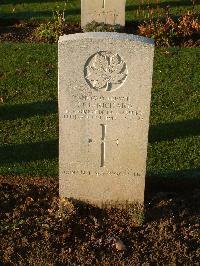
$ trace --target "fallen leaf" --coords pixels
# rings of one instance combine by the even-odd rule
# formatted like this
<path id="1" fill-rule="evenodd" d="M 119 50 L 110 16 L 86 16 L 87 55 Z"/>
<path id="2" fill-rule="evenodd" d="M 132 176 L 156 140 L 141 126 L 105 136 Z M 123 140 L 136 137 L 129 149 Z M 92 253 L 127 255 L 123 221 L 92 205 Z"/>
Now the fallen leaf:
<path id="1" fill-rule="evenodd" d="M 117 250 L 120 251 L 125 251 L 126 249 L 126 247 L 124 243 L 119 239 L 118 239 L 115 244 Z"/>

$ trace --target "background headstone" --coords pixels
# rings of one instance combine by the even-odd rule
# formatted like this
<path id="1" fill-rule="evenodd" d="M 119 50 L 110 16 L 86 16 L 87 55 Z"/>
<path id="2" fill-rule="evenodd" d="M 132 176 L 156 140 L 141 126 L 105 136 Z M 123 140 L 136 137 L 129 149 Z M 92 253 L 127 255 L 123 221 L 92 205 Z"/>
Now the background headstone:
<path id="1" fill-rule="evenodd" d="M 106 24 L 117 25 L 125 26 L 125 10 L 126 0 L 81 0 L 81 24 L 82 28 L 93 21 L 100 23 L 102 22 Z"/>
<path id="2" fill-rule="evenodd" d="M 104 203 L 119 203 L 138 201 L 143 204 L 144 194 L 147 149 L 151 92 L 153 65 L 154 44 L 152 40 L 138 36 L 115 33 L 81 33 L 61 37 L 59 41 L 59 124 L 60 196 L 86 201 L 100 205 Z"/>

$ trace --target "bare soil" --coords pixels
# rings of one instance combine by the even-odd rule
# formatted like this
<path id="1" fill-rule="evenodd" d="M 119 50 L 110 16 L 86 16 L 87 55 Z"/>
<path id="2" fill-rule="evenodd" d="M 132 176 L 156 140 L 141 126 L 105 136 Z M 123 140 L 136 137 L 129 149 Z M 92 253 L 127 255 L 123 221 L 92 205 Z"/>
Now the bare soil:
<path id="1" fill-rule="evenodd" d="M 194 187 L 190 189 L 164 192 L 148 191 L 146 198 L 144 219 L 142 225 L 138 223 L 132 207 L 122 210 L 115 208 L 109 208 L 101 209 L 94 206 L 81 203 L 73 203 L 58 197 L 58 181 L 36 178 L 23 179 L 16 177 L 0 177 L 0 262 L 4 265 L 199 265 L 200 257 L 200 236 L 199 225 L 200 189 Z M 141 221 L 144 217 L 136 217 Z"/>
<path id="2" fill-rule="evenodd" d="M 13 42 L 41 42 L 45 42 L 42 40 L 40 41 L 35 35 L 35 31 L 37 27 L 39 27 L 42 22 L 37 21 L 29 22 L 20 21 L 16 20 L 12 20 L 14 21 L 10 21 L 4 22 L 0 21 L 0 42 L 6 42 L 4 41 Z M 64 34 L 71 34 L 75 33 L 82 32 L 80 25 L 76 23 L 77 24 L 66 24 L 65 27 Z"/>

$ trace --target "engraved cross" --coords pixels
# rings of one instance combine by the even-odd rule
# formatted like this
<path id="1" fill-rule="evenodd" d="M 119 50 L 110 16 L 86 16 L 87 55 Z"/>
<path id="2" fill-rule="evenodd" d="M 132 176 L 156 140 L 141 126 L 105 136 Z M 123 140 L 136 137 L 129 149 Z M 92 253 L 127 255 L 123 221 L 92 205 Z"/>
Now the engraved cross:
<path id="1" fill-rule="evenodd" d="M 114 140 L 107 140 L 107 125 L 103 124 L 100 124 L 100 125 L 102 129 L 102 134 L 100 143 L 101 147 L 101 156 L 100 167 L 104 167 L 106 162 L 106 143 L 109 142 L 115 142 L 117 146 L 119 145 L 119 141 L 118 139 Z M 89 144 L 94 141 L 91 139 L 88 140 Z"/>
<path id="2" fill-rule="evenodd" d="M 104 9 L 105 8 L 105 4 L 106 0 L 101 0 L 103 1 L 102 4 L 102 8 Z"/>
<path id="3" fill-rule="evenodd" d="M 105 166 L 106 156 L 106 142 L 108 142 L 107 138 L 106 137 L 107 133 L 106 135 L 107 131 L 107 125 L 103 124 L 101 124 L 102 130 L 101 146 L 101 165 L 99 166 L 103 167 Z M 115 140 L 108 141 L 110 142 L 116 142 L 117 147 L 119 144 L 119 140 L 117 139 Z"/>
<path id="4" fill-rule="evenodd" d="M 102 135 L 101 142 L 102 140 L 101 145 L 101 167 L 104 167 L 105 163 L 105 153 L 106 149 L 105 151 L 106 147 L 106 133 L 107 125 L 101 124 L 102 130 Z"/>

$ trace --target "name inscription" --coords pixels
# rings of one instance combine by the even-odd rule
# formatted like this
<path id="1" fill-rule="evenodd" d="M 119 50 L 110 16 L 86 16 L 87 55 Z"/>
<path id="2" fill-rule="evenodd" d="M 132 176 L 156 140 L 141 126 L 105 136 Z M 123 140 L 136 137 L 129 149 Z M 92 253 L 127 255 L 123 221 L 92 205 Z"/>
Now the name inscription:
<path id="1" fill-rule="evenodd" d="M 131 102 L 130 97 L 117 97 L 91 96 L 81 95 L 79 96 L 73 95 L 74 101 L 73 99 L 72 110 L 66 109 L 63 117 L 66 119 L 71 119 L 75 120 L 80 119 L 85 119 L 114 120 L 118 119 L 137 120 L 143 120 L 143 116 L 141 111 L 136 109 Z"/>

